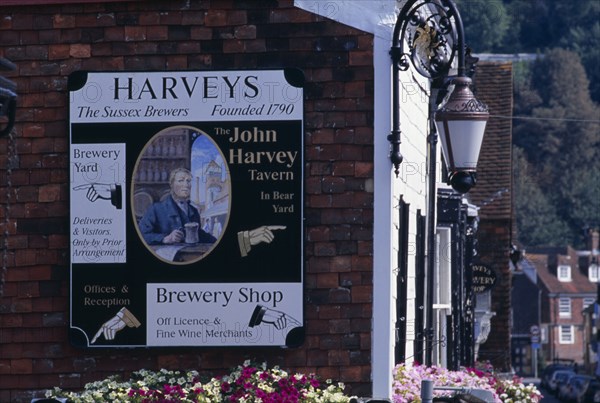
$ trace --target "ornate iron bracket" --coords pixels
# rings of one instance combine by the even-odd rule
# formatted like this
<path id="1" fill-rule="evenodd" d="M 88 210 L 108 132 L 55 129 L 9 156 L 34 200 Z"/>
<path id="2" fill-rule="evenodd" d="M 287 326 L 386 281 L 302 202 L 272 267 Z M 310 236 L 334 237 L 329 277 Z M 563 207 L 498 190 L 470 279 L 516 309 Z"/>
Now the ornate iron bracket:
<path id="1" fill-rule="evenodd" d="M 393 34 L 392 45 L 390 52 L 393 65 L 392 123 L 393 127 L 388 139 L 391 146 L 390 159 L 394 166 L 396 177 L 399 173 L 399 166 L 403 159 L 400 150 L 401 136 L 399 112 L 400 93 L 399 86 L 399 72 L 408 70 L 411 64 L 420 75 L 431 80 L 441 80 L 447 76 L 456 55 L 458 62 L 458 76 L 465 75 L 465 46 L 463 24 L 456 7 L 452 0 L 408 0 L 398 15 Z"/>

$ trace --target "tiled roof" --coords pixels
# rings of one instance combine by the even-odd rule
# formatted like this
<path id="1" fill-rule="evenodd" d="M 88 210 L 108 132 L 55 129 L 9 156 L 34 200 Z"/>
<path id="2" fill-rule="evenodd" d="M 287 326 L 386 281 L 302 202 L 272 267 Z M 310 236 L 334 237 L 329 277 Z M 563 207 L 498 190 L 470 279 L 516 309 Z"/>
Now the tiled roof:
<path id="1" fill-rule="evenodd" d="M 542 283 L 549 293 L 573 294 L 588 293 L 595 293 L 597 285 L 589 281 L 588 277 L 577 268 L 577 259 L 571 263 L 571 281 L 567 282 L 559 281 L 555 273 L 551 271 L 548 263 L 549 259 L 547 254 L 530 254 L 528 253 L 525 258 L 535 266 L 538 276 L 538 280 Z"/>
<path id="2" fill-rule="evenodd" d="M 512 209 L 511 196 L 512 172 L 512 125 L 513 91 L 512 62 L 478 62 L 476 69 L 475 80 L 476 97 L 487 104 L 491 115 L 486 128 L 477 169 L 477 184 L 469 194 L 472 202 L 481 208 L 479 214 L 481 218 L 498 219 L 511 219 Z"/>

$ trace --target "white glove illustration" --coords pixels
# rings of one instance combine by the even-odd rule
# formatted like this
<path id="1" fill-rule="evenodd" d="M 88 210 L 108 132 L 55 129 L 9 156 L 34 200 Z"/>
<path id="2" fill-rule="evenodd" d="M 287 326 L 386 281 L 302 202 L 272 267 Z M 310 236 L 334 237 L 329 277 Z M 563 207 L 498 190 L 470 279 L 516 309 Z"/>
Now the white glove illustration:
<path id="1" fill-rule="evenodd" d="M 126 327 L 139 327 L 141 324 L 135 316 L 129 311 L 125 308 L 121 308 L 121 309 L 115 316 L 104 323 L 92 339 L 90 344 L 94 344 L 99 337 L 103 335 L 106 340 L 114 340 L 116 333 Z"/>

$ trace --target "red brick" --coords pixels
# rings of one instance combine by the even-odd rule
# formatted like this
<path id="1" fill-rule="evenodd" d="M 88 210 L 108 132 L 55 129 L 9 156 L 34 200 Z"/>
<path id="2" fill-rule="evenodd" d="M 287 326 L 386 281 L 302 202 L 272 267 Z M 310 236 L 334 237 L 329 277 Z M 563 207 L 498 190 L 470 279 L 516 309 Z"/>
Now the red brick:
<path id="1" fill-rule="evenodd" d="M 38 282 L 20 282 L 18 286 L 18 297 L 21 298 L 28 298 L 35 297 L 39 296 L 39 291 Z"/>
<path id="2" fill-rule="evenodd" d="M 9 374 L 10 372 L 11 367 L 10 366 L 10 360 L 8 359 L 0 359 L 0 374 Z M 3 400 L 1 401 L 10 401 L 7 399 Z"/>
<path id="3" fill-rule="evenodd" d="M 160 24 L 165 25 L 181 25 L 182 23 L 183 15 L 182 17 L 182 12 L 179 12 L 171 10 L 171 11 L 164 13 L 160 13 Z"/>
<path id="4" fill-rule="evenodd" d="M 356 286 L 352 287 L 352 302 L 355 303 L 368 302 L 372 302 L 372 298 L 373 290 L 372 286 L 368 285 L 363 286 Z"/>
<path id="5" fill-rule="evenodd" d="M 69 54 L 70 57 L 77 58 L 89 58 L 91 55 L 91 46 L 88 44 L 72 44 L 74 45 L 70 45 Z"/>
<path id="6" fill-rule="evenodd" d="M 221 10 L 207 10 L 205 17 L 205 25 L 209 27 L 219 26 L 223 26 L 227 25 L 227 15 L 225 11 Z"/>
<path id="7" fill-rule="evenodd" d="M 322 350 L 324 350 L 339 349 L 341 345 L 340 336 L 341 335 L 334 335 L 324 334 L 326 335 L 321 335 L 318 347 Z"/>
<path id="8" fill-rule="evenodd" d="M 209 28 L 201 26 L 192 26 L 191 29 L 190 33 L 191 35 L 191 39 L 196 40 L 211 40 L 212 38 L 212 30 Z"/>
<path id="9" fill-rule="evenodd" d="M 164 40 L 168 39 L 168 27 L 164 26 L 152 26 L 146 28 L 146 40 L 150 40 L 157 41 Z"/>
<path id="10" fill-rule="evenodd" d="M 55 234 L 51 234 L 49 237 L 49 243 L 48 247 L 52 249 L 65 248 L 67 248 L 69 244 L 69 236 L 67 235 Z"/>
<path id="11" fill-rule="evenodd" d="M 28 237 L 25 235 L 14 235 L 8 238 L 8 245 L 9 249 L 23 249 L 28 247 Z"/>
<path id="12" fill-rule="evenodd" d="M 242 25 L 247 23 L 247 15 L 246 10 L 235 10 L 235 9 L 227 12 L 227 16 L 226 17 L 228 26 L 229 25 Z"/>
<path id="13" fill-rule="evenodd" d="M 308 229 L 307 230 L 308 236 L 308 240 L 314 242 L 322 241 L 326 241 L 329 240 L 329 235 L 330 229 L 327 227 L 313 227 Z"/>
<path id="14" fill-rule="evenodd" d="M 326 272 L 330 270 L 331 266 L 331 262 L 330 258 L 320 257 L 311 257 L 308 262 L 310 271 L 311 272 L 315 273 L 320 272 Z"/>
<path id="15" fill-rule="evenodd" d="M 292 22 L 294 23 L 309 22 L 313 22 L 313 14 L 301 10 L 299 9 L 292 8 L 288 9 L 281 9 L 273 10 L 270 15 L 270 22 L 275 23 L 288 23 Z"/>
<path id="16" fill-rule="evenodd" d="M 356 65 L 369 66 L 373 64 L 373 55 L 372 51 L 354 51 L 349 54 L 350 58 L 349 59 L 350 65 Z"/>
<path id="17" fill-rule="evenodd" d="M 246 49 L 246 42 L 242 40 L 233 40 L 229 41 L 226 41 L 223 45 L 223 52 L 226 53 L 233 53 L 244 52 Z"/>
<path id="18" fill-rule="evenodd" d="M 16 314 L 12 313 L 14 314 L 3 314 L 0 318 L 0 323 L 2 324 L 1 328 L 17 327 L 21 327 L 23 323 L 23 319 L 21 314 Z M 3 333 L 6 330 L 2 330 Z M 8 331 L 6 331 L 7 333 L 8 335 Z"/>
<path id="19" fill-rule="evenodd" d="M 307 359 L 306 364 L 308 365 L 312 365 L 320 367 L 327 364 L 327 357 L 325 353 L 322 351 L 319 350 L 315 351 L 309 351 L 307 354 Z"/>
<path id="20" fill-rule="evenodd" d="M 19 313 L 25 313 L 32 312 L 32 308 L 33 304 L 31 299 L 17 299 L 13 304 L 13 306 L 14 312 Z"/>
<path id="21" fill-rule="evenodd" d="M 81 378 L 81 374 L 62 374 L 60 375 L 59 376 L 59 387 L 64 389 L 73 388 L 80 388 L 82 385 Z"/>
<path id="22" fill-rule="evenodd" d="M 125 26 L 124 29 L 124 40 L 127 41 L 142 41 L 146 39 L 146 29 L 145 27 L 135 26 Z"/>
<path id="23" fill-rule="evenodd" d="M 319 367 L 316 373 L 320 377 L 324 379 L 340 380 L 339 379 L 340 369 L 336 366 L 328 366 L 326 367 Z"/>
<path id="24" fill-rule="evenodd" d="M 55 201 L 60 200 L 61 189 L 61 185 L 55 184 L 51 184 L 49 185 L 41 186 L 39 192 L 39 196 L 38 200 L 43 203 L 47 202 L 51 202 Z"/>
<path id="25" fill-rule="evenodd" d="M 29 45 L 25 47 L 25 55 L 27 59 L 45 60 L 48 59 L 48 47 L 46 46 L 33 45 Z"/>
<path id="26" fill-rule="evenodd" d="M 320 178 L 310 177 L 306 179 L 305 188 L 306 195 L 307 194 L 320 194 L 321 192 L 321 182 Z"/>
<path id="27" fill-rule="evenodd" d="M 348 256 L 336 256 L 332 259 L 331 264 L 331 270 L 334 272 L 346 272 L 351 270 L 352 268 L 352 257 Z"/>
<path id="28" fill-rule="evenodd" d="M 104 40 L 107 41 L 120 41 L 124 40 L 124 27 L 120 26 L 116 26 L 112 27 L 109 27 L 105 28 L 104 33 Z"/>
<path id="29" fill-rule="evenodd" d="M 346 288 L 340 287 L 339 287 L 335 289 L 331 289 L 329 292 L 329 302 L 334 303 L 350 303 L 351 301 L 350 290 Z"/>
<path id="30" fill-rule="evenodd" d="M 75 15 L 70 15 L 56 14 L 53 19 L 53 24 L 54 28 L 74 28 L 76 25 Z"/>
<path id="31" fill-rule="evenodd" d="M 20 13 L 16 13 L 12 15 L 12 29 L 30 29 L 34 28 L 33 23 L 33 16 L 32 14 Z"/>
<path id="32" fill-rule="evenodd" d="M 238 39 L 255 39 L 256 37 L 256 32 L 257 30 L 255 25 L 245 25 L 237 27 L 236 27 L 234 31 L 234 37 Z"/>
<path id="33" fill-rule="evenodd" d="M 35 154 L 50 153 L 54 152 L 54 138 L 42 137 L 44 138 L 37 138 L 32 140 L 31 145 L 31 152 Z M 43 135 L 43 125 L 31 124 L 26 126 L 28 126 L 30 132 L 38 132 Z M 24 133 L 25 136 L 25 130 Z"/>
<path id="34" fill-rule="evenodd" d="M 363 81 L 353 81 L 355 82 L 344 83 L 344 95 L 347 97 L 352 97 L 361 98 L 366 95 L 365 82 Z"/>
<path id="35" fill-rule="evenodd" d="M 342 151 L 341 145 L 335 144 L 325 145 L 307 148 L 306 157 L 312 159 L 317 160 L 336 160 L 340 158 Z"/>
<path id="36" fill-rule="evenodd" d="M 334 243 L 330 242 L 320 242 L 315 244 L 314 249 L 315 256 L 335 256 L 336 254 L 336 248 Z"/>
<path id="37" fill-rule="evenodd" d="M 346 189 L 346 181 L 344 178 L 337 176 L 332 176 L 324 178 L 321 182 L 321 185 L 323 193 L 329 193 L 327 194 L 336 193 L 343 193 Z"/>
<path id="38" fill-rule="evenodd" d="M 330 365 L 341 366 L 348 366 L 350 363 L 350 356 L 349 351 L 345 350 L 328 350 L 328 362 Z"/>
<path id="39" fill-rule="evenodd" d="M 150 11 L 146 12 L 143 12 L 139 14 L 139 23 L 141 26 L 156 25 L 160 24 L 160 13 L 155 11 L 150 12 Z"/>
<path id="40" fill-rule="evenodd" d="M 311 195 L 308 200 L 309 200 L 309 205 L 313 208 L 323 208 L 332 207 L 332 196 L 330 195 L 324 195 L 318 194 L 320 195 Z"/>
<path id="41" fill-rule="evenodd" d="M 203 11 L 191 11 L 184 13 L 182 16 L 182 20 L 181 24 L 184 25 L 203 25 L 204 23 L 205 12 Z"/>
<path id="42" fill-rule="evenodd" d="M 317 288 L 334 288 L 339 287 L 340 283 L 339 282 L 339 278 L 337 273 L 319 273 L 317 276 L 317 282 L 316 284 Z"/>
<path id="43" fill-rule="evenodd" d="M 245 48 L 246 52 L 262 52 L 266 51 L 266 44 L 264 39 L 257 39 L 253 40 L 249 40 L 245 42 Z"/>
<path id="44" fill-rule="evenodd" d="M 348 365 L 340 367 L 340 376 L 347 382 L 356 382 L 361 381 L 365 379 L 363 373 L 369 370 L 367 366 Z"/>

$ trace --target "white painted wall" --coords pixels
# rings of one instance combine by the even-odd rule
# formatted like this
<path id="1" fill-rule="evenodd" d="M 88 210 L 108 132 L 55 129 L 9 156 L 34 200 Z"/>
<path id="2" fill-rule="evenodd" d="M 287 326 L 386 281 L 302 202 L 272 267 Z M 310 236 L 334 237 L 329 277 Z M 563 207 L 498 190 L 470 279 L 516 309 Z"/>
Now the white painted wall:
<path id="1" fill-rule="evenodd" d="M 398 10 L 396 0 L 295 0 L 295 6 L 370 33 L 374 35 L 374 141 L 374 255 L 372 345 L 372 370 L 373 398 L 392 398 L 392 372 L 394 365 L 396 281 L 395 270 L 398 266 L 398 207 L 400 195 L 410 204 L 410 214 L 409 243 L 412 247 L 409 256 L 408 306 L 407 357 L 412 357 L 415 311 L 415 279 L 416 212 L 419 208 L 425 215 L 427 190 L 426 161 L 427 143 L 426 138 L 428 99 L 425 93 L 429 85 L 426 79 L 414 76 L 409 72 L 401 73 L 401 121 L 402 137 L 401 152 L 404 158 L 398 179 L 394 173 L 389 158 L 390 147 L 387 137 L 391 130 L 391 62 L 389 54 L 393 28 Z"/>

